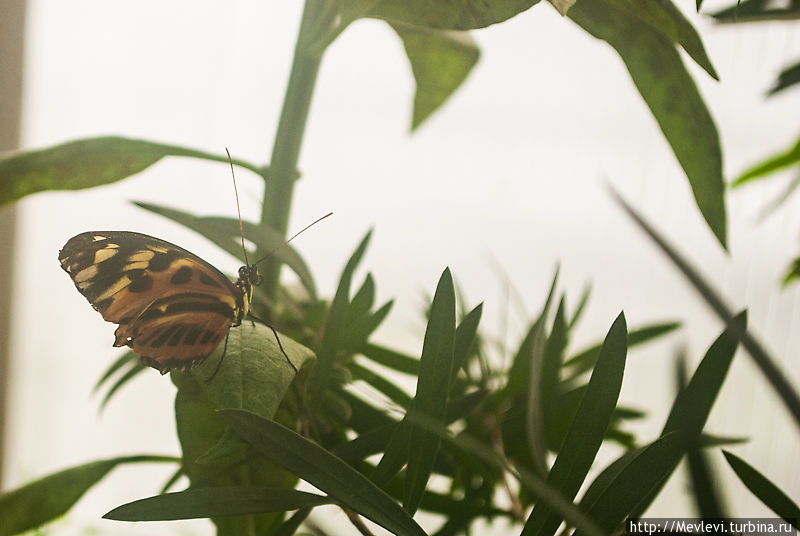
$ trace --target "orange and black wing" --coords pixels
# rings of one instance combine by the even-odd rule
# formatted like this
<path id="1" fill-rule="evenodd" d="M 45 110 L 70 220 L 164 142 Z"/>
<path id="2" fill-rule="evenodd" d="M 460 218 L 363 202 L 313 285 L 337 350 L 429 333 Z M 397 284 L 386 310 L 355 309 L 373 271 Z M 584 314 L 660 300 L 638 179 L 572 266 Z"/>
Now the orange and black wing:
<path id="1" fill-rule="evenodd" d="M 128 345 L 147 364 L 164 373 L 173 369 L 187 369 L 201 362 L 213 352 L 225 336 L 242 305 L 243 294 L 224 274 L 195 255 L 171 243 L 147 235 L 131 232 L 102 231 L 82 233 L 70 239 L 58 254 L 62 268 L 70 275 L 76 287 L 105 320 L 118 324 L 114 346 Z"/>

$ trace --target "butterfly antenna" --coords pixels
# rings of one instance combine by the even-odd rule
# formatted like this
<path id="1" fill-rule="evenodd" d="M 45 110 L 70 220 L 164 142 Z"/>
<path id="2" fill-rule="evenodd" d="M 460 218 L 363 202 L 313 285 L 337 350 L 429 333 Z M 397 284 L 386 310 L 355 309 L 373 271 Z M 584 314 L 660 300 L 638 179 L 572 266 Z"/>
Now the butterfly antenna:
<path id="1" fill-rule="evenodd" d="M 231 169 L 237 209 L 240 232 L 240 237 L 245 259 L 245 264 L 249 266 L 245 244 L 244 240 L 243 225 L 241 215 L 238 192 L 235 179 L 234 167 L 230 153 L 227 147 L 225 148 Z"/>
<path id="2" fill-rule="evenodd" d="M 254 263 L 255 264 L 259 263 L 271 255 L 291 242 L 295 238 L 316 224 L 334 214 L 330 211 L 329 213 L 319 218 L 296 233 L 279 245 L 273 249 L 263 257 Z"/>

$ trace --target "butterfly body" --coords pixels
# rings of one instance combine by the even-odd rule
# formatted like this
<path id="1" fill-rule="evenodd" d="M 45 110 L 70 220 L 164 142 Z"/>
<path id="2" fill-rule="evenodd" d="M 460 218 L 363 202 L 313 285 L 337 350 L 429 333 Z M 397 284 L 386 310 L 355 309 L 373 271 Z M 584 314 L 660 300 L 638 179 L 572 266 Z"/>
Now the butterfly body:
<path id="1" fill-rule="evenodd" d="M 160 239 L 140 233 L 120 231 L 93 231 L 79 234 L 70 239 L 59 252 L 59 260 L 63 269 L 69 274 L 78 290 L 103 317 L 106 321 L 118 324 L 113 346 L 128 346 L 141 358 L 143 363 L 165 373 L 171 370 L 187 370 L 205 360 L 227 336 L 229 329 L 239 325 L 248 314 L 254 286 L 262 281 L 255 264 L 239 268 L 239 278 L 234 282 L 213 266 L 185 249 Z"/>

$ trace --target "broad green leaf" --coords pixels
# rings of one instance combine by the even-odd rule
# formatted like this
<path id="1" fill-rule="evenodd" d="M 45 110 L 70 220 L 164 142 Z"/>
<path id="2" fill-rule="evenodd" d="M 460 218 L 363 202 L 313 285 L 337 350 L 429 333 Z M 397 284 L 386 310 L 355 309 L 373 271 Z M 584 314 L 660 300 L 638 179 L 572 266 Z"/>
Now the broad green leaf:
<path id="1" fill-rule="evenodd" d="M 415 129 L 447 100 L 464 81 L 477 62 L 481 52 L 469 33 L 437 29 L 394 22 L 390 24 L 401 38 L 412 69 L 416 84 L 411 131 Z"/>
<path id="2" fill-rule="evenodd" d="M 698 206 L 710 228 L 723 247 L 727 247 L 726 214 L 724 198 L 725 187 L 722 170 L 722 158 L 717 128 L 691 76 L 688 72 L 673 42 L 651 26 L 622 6 L 622 0 L 594 0 L 587 2 L 576 2 L 567 15 L 590 34 L 609 43 L 619 54 L 626 65 L 634 83 L 653 114 L 688 179 Z"/>
<path id="3" fill-rule="evenodd" d="M 741 23 L 765 21 L 796 20 L 800 14 L 800 3 L 796 0 L 791 0 L 785 3 L 775 2 L 771 0 L 755 0 L 733 1 L 731 6 L 711 14 L 719 23 Z"/>
<path id="4" fill-rule="evenodd" d="M 252 514 L 293 510 L 321 505 L 332 502 L 327 497 L 295 490 L 276 488 L 244 487 L 233 487 L 229 488 L 193 488 L 183 491 L 158 495 L 134 501 L 117 507 L 105 514 L 103 518 L 122 521 L 164 521 Z"/>
<path id="5" fill-rule="evenodd" d="M 674 434 L 669 434 L 658 439 L 649 445 L 634 452 L 613 478 L 606 482 L 601 493 L 592 496 L 592 501 L 581 501 L 581 508 L 605 533 L 614 533 L 637 506 L 642 497 L 648 495 L 655 489 L 659 488 L 672 471 L 684 452 L 681 440 Z M 574 536 L 586 536 L 583 531 L 577 530 Z"/>
<path id="6" fill-rule="evenodd" d="M 625 364 L 627 333 L 624 314 L 620 313 L 608 332 L 600 355 L 579 408 L 547 479 L 547 484 L 558 490 L 566 499 L 571 500 L 576 494 L 583 483 L 601 444 L 615 409 L 621 386 Z M 523 529 L 522 535 L 548 536 L 554 533 L 561 522 L 561 517 L 553 512 L 545 503 L 537 502 Z"/>
<path id="7" fill-rule="evenodd" d="M 506 20 L 528 9 L 541 0 L 454 0 L 446 2 L 431 2 L 424 0 L 382 0 L 370 11 L 369 16 L 395 22 L 399 22 L 424 27 L 454 30 L 465 30 L 481 28 Z"/>
<path id="8" fill-rule="evenodd" d="M 169 462 L 174 463 L 180 460 L 173 457 L 142 455 L 121 457 L 93 462 L 71 468 L 49 475 L 31 483 L 0 495 L 0 536 L 7 536 L 33 529 L 64 514 L 93 486 L 101 480 L 107 473 L 120 464 L 135 463 Z"/>
<path id="9" fill-rule="evenodd" d="M 772 482 L 756 469 L 740 458 L 729 452 L 723 451 L 726 460 L 742 482 L 759 500 L 779 516 L 793 525 L 796 529 L 800 529 L 798 525 L 800 518 L 800 507 Z"/>
<path id="10" fill-rule="evenodd" d="M 628 334 L 628 348 L 645 343 L 669 333 L 681 327 L 681 322 L 664 322 L 662 323 L 652 324 L 631 330 Z M 565 381 L 569 381 L 589 370 L 593 367 L 599 355 L 602 345 L 596 344 L 567 359 L 564 366 L 568 371 Z"/>
<path id="11" fill-rule="evenodd" d="M 43 149 L 15 154 L 0 161 L 0 204 L 8 203 L 34 193 L 49 190 L 78 190 L 112 183 L 139 172 L 167 156 L 183 156 L 228 163 L 227 156 L 207 153 L 183 147 L 120 137 L 99 137 L 73 141 Z M 260 173 L 258 167 L 235 159 L 233 163 Z"/>
<path id="12" fill-rule="evenodd" d="M 615 7 L 624 11 L 647 25 L 650 29 L 661 34 L 671 42 L 681 46 L 697 64 L 703 68 L 713 79 L 720 80 L 713 66 L 700 37 L 691 24 L 671 0 L 612 0 Z"/>
<path id="13" fill-rule="evenodd" d="M 789 167 L 800 165 L 800 137 L 794 146 L 784 151 L 773 156 L 749 169 L 736 178 L 731 184 L 731 187 L 738 187 L 744 184 L 752 182 L 757 179 L 761 179 L 768 175 Z"/>
<path id="14" fill-rule="evenodd" d="M 438 283 L 430 309 L 429 319 L 424 338 L 416 393 L 411 405 L 413 413 L 425 416 L 436 422 L 443 422 L 445 415 L 454 365 L 454 350 L 456 325 L 455 316 L 455 293 L 451 274 L 449 268 L 444 270 Z M 409 449 L 403 507 L 412 515 L 417 509 L 422 498 L 439 449 L 440 439 L 438 435 L 412 425 L 409 431 L 409 445 L 413 447 Z"/>
<path id="15" fill-rule="evenodd" d="M 139 207 L 163 216 L 197 232 L 241 261 L 245 261 L 241 243 L 241 237 L 238 219 L 223 217 L 201 217 L 180 210 L 144 202 L 133 202 Z M 247 221 L 242 221 L 245 239 L 255 244 L 257 248 L 266 251 L 274 251 L 274 255 L 287 265 L 298 277 L 312 300 L 316 298 L 316 290 L 312 275 L 304 260 L 291 245 L 286 245 L 275 250 L 275 248 L 282 245 L 285 239 L 280 233 L 268 228 L 264 228 Z M 249 263 L 254 263 L 260 260 L 248 258 Z"/>
<path id="16" fill-rule="evenodd" d="M 800 84 L 800 61 L 782 70 L 770 91 L 769 89 L 768 95 L 771 96 L 788 88 L 795 85 Z"/>
<path id="17" fill-rule="evenodd" d="M 298 371 L 315 357 L 310 350 L 282 334 L 277 335 L 266 325 L 245 320 L 242 325 L 230 330 L 224 357 L 222 347 L 217 349 L 203 364 L 192 369 L 189 374 L 193 380 L 199 384 L 210 402 L 217 409 L 233 408 L 246 410 L 271 419 L 296 375 L 295 371 L 287 362 L 287 357 Z M 180 388 L 187 379 L 185 373 L 173 373 L 173 380 Z M 285 357 L 280 347 L 287 353 Z"/>
<path id="18" fill-rule="evenodd" d="M 740 330 L 736 317 L 732 311 L 719 295 L 694 267 L 647 222 L 611 188 L 611 194 L 624 210 L 634 221 L 658 246 L 680 271 L 713 310 L 735 334 L 780 398 L 792 416 L 796 424 L 800 427 L 800 397 L 772 357 L 755 337 L 747 330 Z"/>
<path id="19" fill-rule="evenodd" d="M 261 453 L 325 493 L 342 505 L 360 514 L 395 534 L 425 536 L 424 532 L 408 514 L 384 492 L 359 472 L 326 450 L 281 425 L 248 412 L 239 410 L 223 410 L 221 414 L 237 433 Z"/>

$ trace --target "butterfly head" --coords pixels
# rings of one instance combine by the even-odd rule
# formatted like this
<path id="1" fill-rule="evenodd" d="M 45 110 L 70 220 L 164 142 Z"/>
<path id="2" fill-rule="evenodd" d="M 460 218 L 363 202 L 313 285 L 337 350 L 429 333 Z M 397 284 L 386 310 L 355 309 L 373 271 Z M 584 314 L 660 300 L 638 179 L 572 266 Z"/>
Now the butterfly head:
<path id="1" fill-rule="evenodd" d="M 245 265 L 240 267 L 238 272 L 239 280 L 253 286 L 257 286 L 261 284 L 263 280 L 262 276 L 255 265 Z"/>

